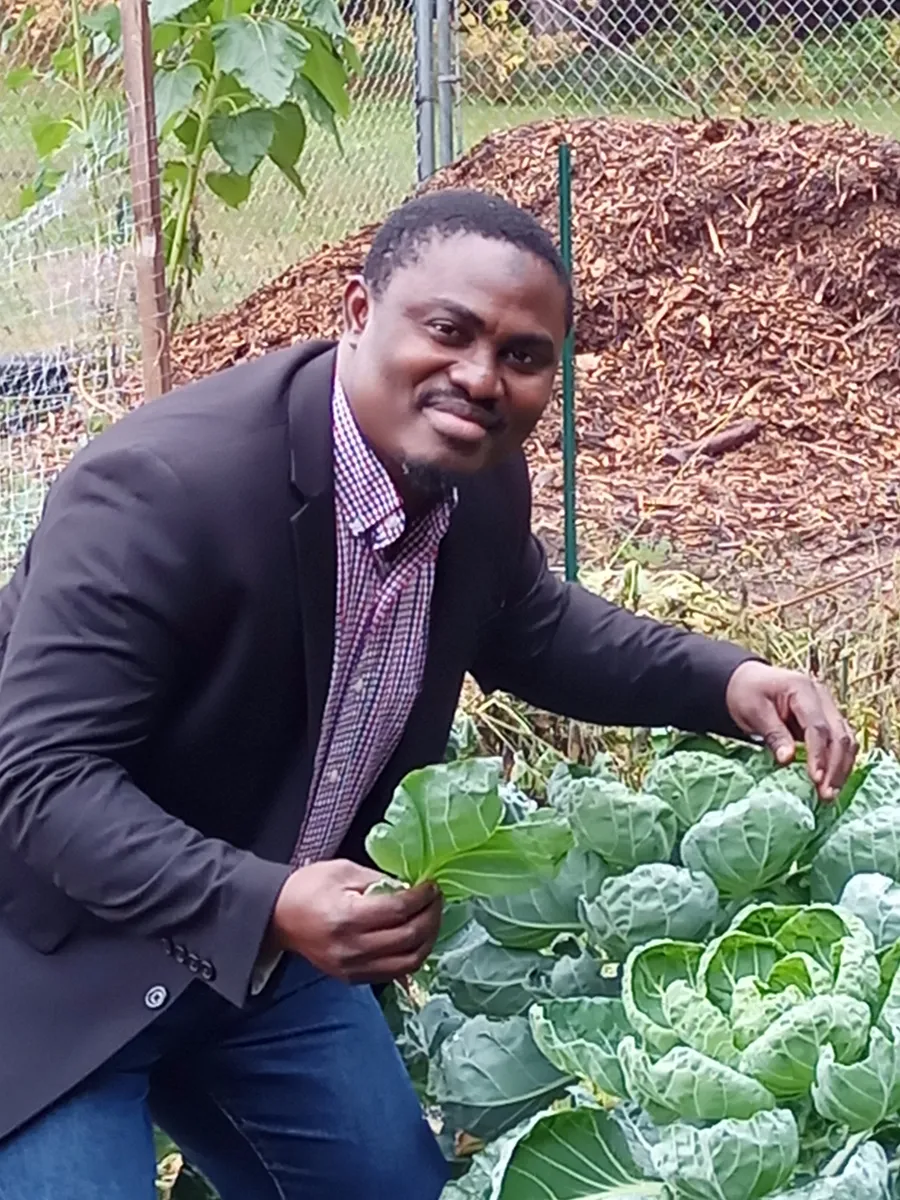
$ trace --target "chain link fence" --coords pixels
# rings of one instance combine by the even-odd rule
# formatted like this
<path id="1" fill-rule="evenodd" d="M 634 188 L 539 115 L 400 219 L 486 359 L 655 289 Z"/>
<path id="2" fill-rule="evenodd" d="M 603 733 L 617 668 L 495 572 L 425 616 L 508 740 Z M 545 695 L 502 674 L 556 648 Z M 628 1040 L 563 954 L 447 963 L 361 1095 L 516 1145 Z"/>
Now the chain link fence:
<path id="1" fill-rule="evenodd" d="M 299 166 L 306 194 L 299 193 L 270 161 L 260 164 L 249 200 L 233 210 L 205 192 L 197 219 L 203 263 L 184 302 L 182 325 L 229 309 L 293 264 L 383 215 L 410 193 L 417 180 L 417 118 L 426 103 L 437 128 L 438 163 L 447 162 L 495 130 L 548 116 L 607 114 L 642 116 L 762 115 L 815 119 L 840 117 L 892 135 L 900 126 L 900 0 L 616 0 L 429 0 L 401 0 L 347 0 L 341 9 L 362 64 L 351 83 L 351 115 L 340 122 L 340 143 L 313 122 Z M 120 63 L 109 35 L 117 6 L 82 0 L 92 47 L 90 72 L 80 93 L 59 80 L 78 76 L 71 58 L 71 0 L 11 0 L 0 0 L 0 493 L 0 576 L 16 561 L 39 509 L 48 479 L 77 445 L 122 411 L 113 380 L 116 370 L 138 347 L 129 174 Z M 80 129 L 42 169 L 35 144 L 52 145 L 69 116 Z M 421 61 L 423 12 L 433 24 L 433 52 L 424 85 Z M 271 16 L 299 15 L 304 0 L 270 0 Z"/>
<path id="2" fill-rule="evenodd" d="M 900 129 L 900 7 L 895 0 L 620 0 L 614 5 L 585 0 L 461 0 L 456 22 L 461 141 L 467 147 L 493 129 L 540 117 L 601 113 L 640 117 L 760 116 L 778 118 L 845 119 L 891 135 Z"/>

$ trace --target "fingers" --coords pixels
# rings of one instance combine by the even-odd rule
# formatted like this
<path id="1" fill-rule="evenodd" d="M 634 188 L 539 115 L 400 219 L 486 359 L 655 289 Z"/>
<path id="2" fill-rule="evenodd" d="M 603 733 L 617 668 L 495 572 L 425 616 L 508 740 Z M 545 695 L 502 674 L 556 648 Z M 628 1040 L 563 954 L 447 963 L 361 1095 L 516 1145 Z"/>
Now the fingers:
<path id="1" fill-rule="evenodd" d="M 441 907 L 441 893 L 434 884 L 426 883 L 396 893 L 353 896 L 351 909 L 354 928 L 360 932 L 390 930 L 406 926 L 420 915 L 429 911 L 436 905 L 439 914 Z"/>
<path id="2" fill-rule="evenodd" d="M 831 801 L 837 796 L 852 770 L 857 750 L 856 740 L 848 724 L 841 715 L 827 690 L 814 681 L 809 680 L 795 690 L 790 699 L 791 709 L 807 746 L 808 772 L 823 801 Z"/>
<path id="3" fill-rule="evenodd" d="M 434 945 L 440 929 L 442 904 L 439 895 L 435 901 L 406 924 L 398 927 L 368 931 L 353 938 L 344 950 L 341 965 L 344 977 L 351 981 L 363 981 L 376 982 L 414 973 L 424 964 Z"/>
<path id="4" fill-rule="evenodd" d="M 783 766 L 791 762 L 795 755 L 795 739 L 792 735 L 787 725 L 782 719 L 774 702 L 767 699 L 763 702 L 758 724 L 764 742 L 779 764 Z"/>

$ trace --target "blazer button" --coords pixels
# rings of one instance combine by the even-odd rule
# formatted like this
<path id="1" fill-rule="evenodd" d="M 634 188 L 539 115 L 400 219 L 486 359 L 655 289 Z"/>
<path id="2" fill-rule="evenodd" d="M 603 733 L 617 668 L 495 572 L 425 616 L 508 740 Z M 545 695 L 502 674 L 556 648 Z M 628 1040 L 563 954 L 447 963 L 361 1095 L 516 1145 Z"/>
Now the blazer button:
<path id="1" fill-rule="evenodd" d="M 153 985 L 146 993 L 144 999 L 145 1006 L 152 1010 L 158 1010 L 165 1004 L 168 999 L 169 994 L 167 988 L 161 985 Z"/>
<path id="2" fill-rule="evenodd" d="M 187 966 L 192 973 L 197 973 L 200 965 L 200 959 L 195 953 L 191 952 L 187 956 Z"/>
<path id="3" fill-rule="evenodd" d="M 184 964 L 187 957 L 187 952 L 185 947 L 176 943 L 173 949 L 173 956 L 176 962 L 180 964 Z"/>
<path id="4" fill-rule="evenodd" d="M 216 977 L 216 971 L 213 965 L 209 961 L 205 960 L 201 962 L 200 969 L 201 978 L 207 982 L 212 982 Z"/>
<path id="5" fill-rule="evenodd" d="M 171 939 L 167 937 L 163 937 L 161 940 L 165 951 L 167 955 L 171 956 L 173 952 L 173 943 Z"/>

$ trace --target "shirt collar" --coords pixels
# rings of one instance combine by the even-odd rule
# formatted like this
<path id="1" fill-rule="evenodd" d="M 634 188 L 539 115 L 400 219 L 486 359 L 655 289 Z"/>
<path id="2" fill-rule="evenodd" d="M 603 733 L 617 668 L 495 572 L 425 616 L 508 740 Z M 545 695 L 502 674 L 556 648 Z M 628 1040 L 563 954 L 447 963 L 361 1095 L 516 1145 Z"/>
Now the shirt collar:
<path id="1" fill-rule="evenodd" d="M 351 533 L 357 537 L 369 537 L 375 549 L 382 550 L 397 541 L 407 529 L 407 518 L 400 496 L 385 467 L 361 433 L 343 388 L 335 375 L 332 403 L 334 439 L 335 494 L 338 507 Z M 455 487 L 429 514 L 435 536 L 439 540 L 446 531 L 458 499 Z"/>

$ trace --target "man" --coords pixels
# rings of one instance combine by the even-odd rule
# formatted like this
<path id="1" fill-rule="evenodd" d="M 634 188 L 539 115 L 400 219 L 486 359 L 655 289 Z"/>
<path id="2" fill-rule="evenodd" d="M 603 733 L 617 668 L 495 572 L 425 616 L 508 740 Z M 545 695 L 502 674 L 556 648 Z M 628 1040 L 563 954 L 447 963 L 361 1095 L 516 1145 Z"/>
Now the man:
<path id="1" fill-rule="evenodd" d="M 399 895 L 363 895 L 376 877 L 362 844 L 406 772 L 442 757 L 464 673 L 558 713 L 599 723 L 655 724 L 764 738 L 785 762 L 803 738 L 819 794 L 830 800 L 849 773 L 856 747 L 827 693 L 809 678 L 759 662 L 740 649 L 640 619 L 555 578 L 529 531 L 529 484 L 521 446 L 546 408 L 572 309 L 571 286 L 551 240 L 526 213 L 484 194 L 445 192 L 415 200 L 392 215 L 376 237 L 362 277 L 347 282 L 341 343 L 302 344 L 195 383 L 134 412 L 81 451 L 57 480 L 25 557 L 0 599 L 0 971 L 0 1199 L 5 1200 L 152 1200 L 151 1118 L 167 1130 L 228 1200 L 437 1200 L 447 1174 L 368 985 L 416 970 L 434 944 L 441 898 L 427 885 Z"/>

